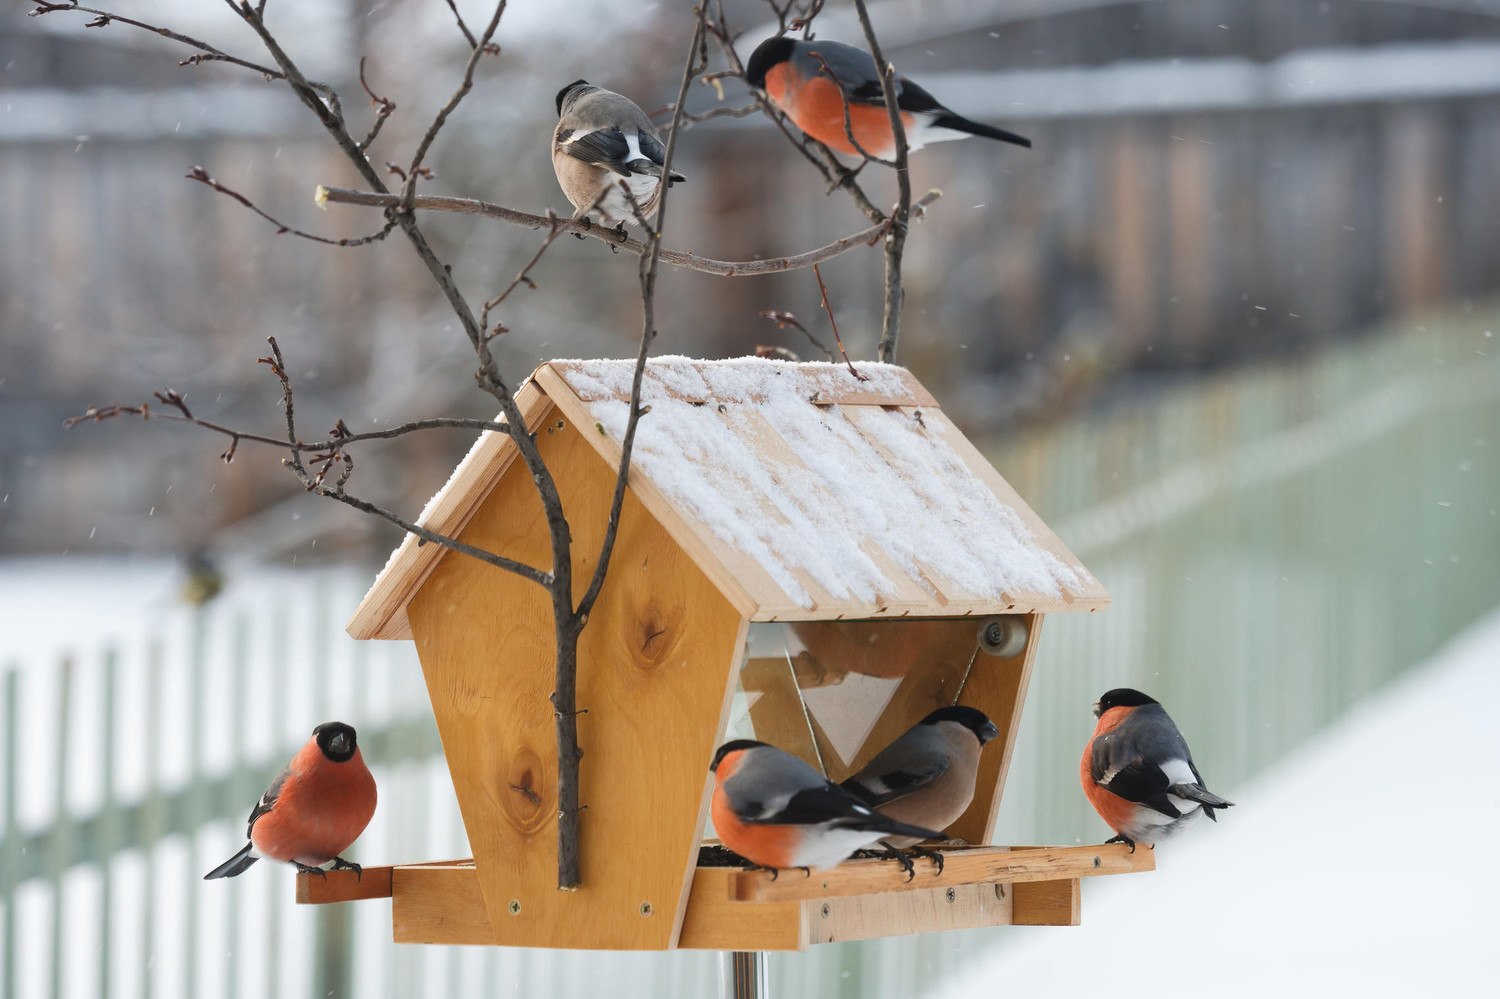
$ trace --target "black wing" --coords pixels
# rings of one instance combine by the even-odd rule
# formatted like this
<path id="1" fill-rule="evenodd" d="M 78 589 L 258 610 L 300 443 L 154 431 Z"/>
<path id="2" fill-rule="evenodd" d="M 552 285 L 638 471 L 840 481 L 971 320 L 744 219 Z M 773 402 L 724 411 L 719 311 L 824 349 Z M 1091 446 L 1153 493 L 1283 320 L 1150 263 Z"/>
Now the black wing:
<path id="1" fill-rule="evenodd" d="M 630 153 L 624 134 L 619 129 L 599 129 L 566 141 L 562 135 L 559 139 L 562 150 L 568 155 L 584 162 L 604 167 L 617 174 L 627 177 L 631 176 L 631 171 L 625 164 L 625 157 Z"/>
<path id="2" fill-rule="evenodd" d="M 1095 783 L 1121 798 L 1144 805 L 1172 818 L 1179 817 L 1181 813 L 1167 796 L 1172 781 L 1159 766 L 1138 757 L 1122 764 L 1110 759 L 1111 749 L 1109 736 L 1102 736 L 1094 740 L 1090 768 Z"/>
<path id="3" fill-rule="evenodd" d="M 249 815 L 247 826 L 247 839 L 259 818 L 272 810 L 283 786 L 292 773 L 289 766 L 280 772 L 263 794 Z"/>
<path id="4" fill-rule="evenodd" d="M 796 825 L 822 824 L 840 820 L 856 821 L 873 818 L 873 812 L 850 794 L 831 784 L 826 784 L 820 787 L 803 789 L 794 794 L 781 808 L 769 813 L 759 809 L 763 813 L 754 818 L 744 818 L 745 822 Z"/>
<path id="5" fill-rule="evenodd" d="M 907 751 L 900 766 L 892 765 L 892 769 L 882 772 L 880 755 L 864 770 L 843 782 L 840 786 L 867 804 L 874 806 L 883 805 L 913 792 L 938 779 L 949 769 L 950 759 L 940 752 L 918 753 Z"/>

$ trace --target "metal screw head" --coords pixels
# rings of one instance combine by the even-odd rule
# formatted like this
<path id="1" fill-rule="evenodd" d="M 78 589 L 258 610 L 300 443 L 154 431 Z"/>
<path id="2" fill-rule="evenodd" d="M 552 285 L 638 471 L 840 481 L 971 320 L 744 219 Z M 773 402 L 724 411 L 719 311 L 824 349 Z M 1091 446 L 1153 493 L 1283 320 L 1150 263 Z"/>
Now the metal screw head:
<path id="1" fill-rule="evenodd" d="M 521 911 L 521 904 L 519 900 L 514 899 L 509 902 L 508 909 L 511 915 L 518 915 Z"/>
<path id="2" fill-rule="evenodd" d="M 1019 615 L 1005 615 L 984 620 L 980 624 L 978 635 L 978 642 L 981 648 L 986 654 L 1000 658 L 1012 658 L 1024 651 L 1028 636 L 1028 631 L 1024 617 Z"/>
<path id="3" fill-rule="evenodd" d="M 826 918 L 830 915 L 831 909 L 829 903 L 824 903 L 821 908 L 821 912 L 822 916 Z"/>
<path id="4" fill-rule="evenodd" d="M 956 901 L 956 892 L 954 888 L 950 887 L 946 889 L 945 894 L 947 901 L 951 903 Z"/>
<path id="5" fill-rule="evenodd" d="M 642 916 L 650 916 L 653 912 L 653 907 L 649 901 L 645 901 L 640 904 L 639 911 Z"/>

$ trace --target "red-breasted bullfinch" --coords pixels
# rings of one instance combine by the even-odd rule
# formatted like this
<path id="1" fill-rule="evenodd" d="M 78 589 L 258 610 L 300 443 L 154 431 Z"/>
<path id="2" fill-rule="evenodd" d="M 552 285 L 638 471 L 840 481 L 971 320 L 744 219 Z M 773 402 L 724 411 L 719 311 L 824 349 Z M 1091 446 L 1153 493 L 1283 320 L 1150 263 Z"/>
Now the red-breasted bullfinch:
<path id="1" fill-rule="evenodd" d="M 579 79 L 558 92 L 556 101 L 559 118 L 552 142 L 552 162 L 560 187 L 578 212 L 598 217 L 605 225 L 636 224 L 635 212 L 619 183 L 625 182 L 645 217 L 656 211 L 666 148 L 646 115 L 632 100 Z M 682 182 L 686 178 L 673 171 L 670 183 Z"/>
<path id="2" fill-rule="evenodd" d="M 1105 842 L 1123 842 L 1134 848 L 1137 843 L 1152 845 L 1196 823 L 1203 814 L 1216 822 L 1215 809 L 1230 807 L 1233 803 L 1206 790 L 1184 737 L 1158 701 L 1134 689 L 1119 688 L 1107 691 L 1092 708 L 1098 722 L 1081 758 L 1080 777 L 1084 792 L 1099 815 L 1117 834 Z"/>
<path id="3" fill-rule="evenodd" d="M 863 49 L 830 40 L 801 41 L 786 37 L 770 38 L 755 49 L 744 69 L 748 85 L 761 91 L 805 133 L 837 151 L 851 156 L 893 157 L 895 144 L 874 59 Z M 1012 132 L 966 119 L 939 103 L 931 94 L 906 77 L 896 76 L 897 100 L 910 151 L 930 143 L 979 136 L 1030 147 L 1030 140 Z"/>
<path id="4" fill-rule="evenodd" d="M 785 868 L 832 868 L 857 850 L 894 834 L 923 840 L 942 836 L 940 832 L 899 822 L 881 815 L 796 757 L 761 741 L 736 740 L 719 747 L 710 768 L 717 778 L 711 805 L 712 822 L 723 845 L 756 865 L 773 871 Z"/>
<path id="5" fill-rule="evenodd" d="M 952 706 L 933 711 L 878 754 L 861 770 L 839 785 L 889 818 L 937 829 L 945 829 L 966 811 L 974 795 L 981 748 L 998 735 L 998 728 L 982 711 L 966 706 Z M 907 836 L 891 836 L 881 841 L 911 874 L 910 860 L 898 851 L 915 846 L 922 840 Z M 918 854 L 931 858 L 941 872 L 943 855 L 934 851 L 914 850 Z"/>
<path id="6" fill-rule="evenodd" d="M 319 865 L 333 861 L 333 868 L 360 871 L 359 865 L 344 860 L 338 855 L 350 846 L 364 830 L 374 813 L 377 797 L 376 786 L 357 746 L 355 729 L 341 722 L 328 722 L 315 727 L 311 737 L 265 791 L 249 815 L 247 834 L 249 842 L 232 857 L 206 875 L 204 880 L 237 876 L 262 857 L 290 863 L 302 872 L 324 874 Z"/>

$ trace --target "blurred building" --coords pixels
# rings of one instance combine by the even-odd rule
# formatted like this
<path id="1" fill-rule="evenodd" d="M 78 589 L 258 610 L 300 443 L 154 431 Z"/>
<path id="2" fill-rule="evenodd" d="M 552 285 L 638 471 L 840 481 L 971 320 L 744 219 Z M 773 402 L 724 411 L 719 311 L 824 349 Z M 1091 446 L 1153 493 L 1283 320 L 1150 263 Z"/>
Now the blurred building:
<path id="1" fill-rule="evenodd" d="M 1207 369 L 1310 349 L 1390 316 L 1493 294 L 1500 283 L 1500 9 L 1432 0 L 1219 0 L 887 2 L 873 9 L 893 61 L 962 113 L 1005 123 L 1036 140 L 1030 152 L 976 140 L 924 149 L 913 160 L 913 186 L 945 193 L 909 244 L 904 356 L 970 431 L 991 434 Z M 436 414 L 492 416 L 493 404 L 472 390 L 470 352 L 402 239 L 348 251 L 277 235 L 261 218 L 181 176 L 198 164 L 287 223 L 341 238 L 378 229 L 375 213 L 312 207 L 312 187 L 357 179 L 282 86 L 226 66 L 177 67 L 180 49 L 121 25 L 87 30 L 74 14 L 32 19 L 10 4 L 0 20 L 0 470 L 0 552 L 200 547 L 230 524 L 233 544 L 284 552 L 387 533 L 346 510 L 305 500 L 271 453 L 243 448 L 232 466 L 213 461 L 224 442 L 186 429 L 116 425 L 62 431 L 61 421 L 91 404 L 140 400 L 169 385 L 223 422 L 277 430 L 279 388 L 255 362 L 269 334 L 282 341 L 301 391 L 304 435 L 344 418 L 355 429 Z M 592 5 L 618 36 L 607 57 L 578 45 L 546 5 L 516 4 L 515 24 L 435 153 L 432 191 L 565 210 L 546 160 L 555 89 L 579 76 L 629 92 L 651 111 L 670 101 L 689 31 L 687 15 Z M 667 242 L 723 259 L 801 251 L 865 225 L 760 119 L 710 122 L 685 134 Z M 329 1 L 290 12 L 288 43 L 339 88 L 351 120 L 369 120 L 353 70 L 366 53 L 371 84 L 401 105 L 372 151 L 373 161 L 402 160 L 457 76 L 464 48 L 442 5 Z M 631 353 L 640 325 L 634 266 L 597 243 L 562 242 L 505 316 L 504 361 L 516 379 L 541 357 Z M 756 280 L 665 273 L 657 351 L 727 357 L 773 341 L 809 355 L 806 343 L 756 317 L 765 308 L 789 309 L 824 331 L 813 276 L 803 272 Z M 536 247 L 536 235 L 470 219 L 435 218 L 426 225 L 474 301 L 501 287 Z M 459 432 L 369 453 L 355 475 L 358 492 L 412 511 L 433 491 L 469 439 Z M 869 356 L 878 333 L 880 264 L 877 250 L 850 253 L 823 269 L 850 349 Z M 136 5 L 241 54 L 258 59 L 254 38 L 230 17 L 175 0 Z M 764 6 L 744 0 L 728 4 L 746 52 L 766 31 Z M 832 4 L 816 25 L 821 36 L 858 40 L 848 12 Z M 877 201 L 894 200 L 892 178 L 874 167 L 863 175 Z M 694 87 L 694 108 L 714 103 L 710 88 Z"/>

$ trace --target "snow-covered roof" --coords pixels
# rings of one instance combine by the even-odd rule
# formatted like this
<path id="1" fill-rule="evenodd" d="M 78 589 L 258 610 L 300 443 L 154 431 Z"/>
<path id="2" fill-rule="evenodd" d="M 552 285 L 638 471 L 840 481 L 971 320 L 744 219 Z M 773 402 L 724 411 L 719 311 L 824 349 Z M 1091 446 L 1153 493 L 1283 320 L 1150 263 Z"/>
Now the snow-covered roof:
<path id="1" fill-rule="evenodd" d="M 842 365 L 743 358 L 720 362 L 663 356 L 648 363 L 641 400 L 651 408 L 637 430 L 630 485 L 637 498 L 738 608 L 753 620 L 800 620 L 1097 609 L 1109 601 L 1102 587 L 955 427 L 909 371 L 892 365 L 860 364 L 861 382 Z M 554 407 L 584 433 L 606 462 L 617 463 L 626 423 L 633 361 L 573 360 L 543 364 L 518 396 L 533 427 Z M 404 609 L 444 550 L 407 538 L 395 552 L 348 626 L 354 637 L 408 637 Z M 445 534 L 460 530 L 516 454 L 508 437 L 485 433 L 418 521 Z"/>

